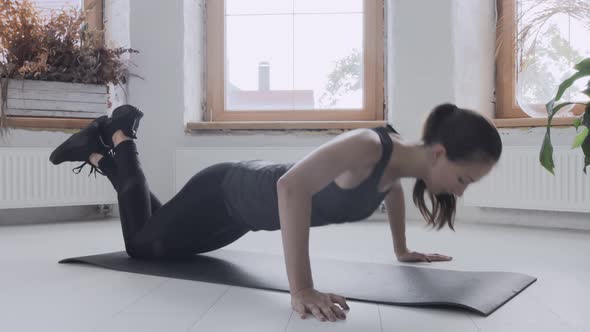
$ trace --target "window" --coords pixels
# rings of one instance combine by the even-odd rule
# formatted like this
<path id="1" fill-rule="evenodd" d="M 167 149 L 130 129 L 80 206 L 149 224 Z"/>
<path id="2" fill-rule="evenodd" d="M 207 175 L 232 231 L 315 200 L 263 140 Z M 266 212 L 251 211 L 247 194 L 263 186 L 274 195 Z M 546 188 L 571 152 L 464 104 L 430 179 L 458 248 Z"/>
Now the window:
<path id="1" fill-rule="evenodd" d="M 84 5 L 84 9 L 87 13 L 88 22 L 90 30 L 103 30 L 103 0 L 32 0 L 42 12 L 49 14 L 51 10 L 65 8 L 82 8 Z"/>
<path id="2" fill-rule="evenodd" d="M 39 10 L 46 14 L 49 14 L 51 10 L 58 10 L 64 8 L 80 8 L 83 0 L 34 0 L 30 1 L 33 2 Z"/>
<path id="3" fill-rule="evenodd" d="M 559 84 L 573 73 L 573 66 L 584 58 L 590 56 L 590 44 L 586 41 L 590 28 L 590 3 L 576 0 L 549 1 L 544 0 L 498 0 L 499 11 L 497 68 L 496 83 L 496 112 L 497 124 L 546 125 L 545 103 L 554 97 Z M 583 110 L 581 106 L 559 111 L 560 118 L 554 118 L 554 124 L 571 125 L 573 116 L 581 114 Z M 588 97 L 575 91 L 581 91 L 583 82 L 579 81 L 579 89 L 570 89 L 563 99 L 586 102 Z"/>
<path id="4" fill-rule="evenodd" d="M 103 0 L 31 0 L 31 3 L 45 15 L 50 15 L 51 10 L 58 10 L 62 8 L 74 8 L 78 9 L 84 6 L 87 14 L 88 24 L 90 30 L 103 30 Z"/>
<path id="5" fill-rule="evenodd" d="M 383 0 L 227 0 L 207 2 L 207 107 L 204 118 L 211 122 L 252 122 L 375 121 L 384 119 L 384 103 Z"/>

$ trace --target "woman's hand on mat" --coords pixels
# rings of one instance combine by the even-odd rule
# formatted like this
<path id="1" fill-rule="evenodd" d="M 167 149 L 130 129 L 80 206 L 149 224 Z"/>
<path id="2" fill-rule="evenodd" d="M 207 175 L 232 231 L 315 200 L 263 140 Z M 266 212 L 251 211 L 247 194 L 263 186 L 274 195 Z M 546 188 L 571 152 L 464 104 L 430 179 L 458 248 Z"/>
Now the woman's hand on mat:
<path id="1" fill-rule="evenodd" d="M 350 309 L 346 302 L 345 298 L 341 296 L 329 293 L 323 293 L 311 288 L 303 289 L 291 295 L 291 303 L 294 310 L 299 313 L 301 318 L 304 319 L 311 314 L 321 321 L 329 320 L 333 322 L 339 319 L 346 319 L 346 315 L 344 311 Z"/>
<path id="2" fill-rule="evenodd" d="M 399 262 L 425 262 L 444 261 L 448 261 L 452 260 L 452 257 L 438 254 L 425 254 L 417 252 L 409 251 L 397 256 Z"/>

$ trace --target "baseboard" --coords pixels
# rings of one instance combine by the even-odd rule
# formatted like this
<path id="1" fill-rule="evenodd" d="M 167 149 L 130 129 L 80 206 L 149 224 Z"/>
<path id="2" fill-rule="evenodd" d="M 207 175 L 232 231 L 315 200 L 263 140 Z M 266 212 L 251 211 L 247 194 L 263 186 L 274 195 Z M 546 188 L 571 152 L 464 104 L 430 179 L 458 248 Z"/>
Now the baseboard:
<path id="1" fill-rule="evenodd" d="M 108 214 L 102 205 L 89 205 L 87 206 L 46 207 L 32 208 L 4 209 L 0 209 L 0 225 L 16 225 L 54 223 L 60 222 L 97 220 L 104 219 L 109 217 L 109 212 Z"/>

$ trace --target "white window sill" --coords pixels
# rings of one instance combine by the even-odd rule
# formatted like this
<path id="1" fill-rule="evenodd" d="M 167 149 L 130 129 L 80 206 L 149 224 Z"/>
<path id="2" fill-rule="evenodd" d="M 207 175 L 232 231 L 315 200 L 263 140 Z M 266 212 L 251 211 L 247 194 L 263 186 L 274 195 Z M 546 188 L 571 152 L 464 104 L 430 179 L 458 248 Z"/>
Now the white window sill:
<path id="1" fill-rule="evenodd" d="M 188 131 L 205 131 L 228 130 L 335 130 L 378 127 L 385 126 L 386 121 L 259 121 L 252 121 L 250 122 L 191 122 L 187 123 L 186 127 Z"/>

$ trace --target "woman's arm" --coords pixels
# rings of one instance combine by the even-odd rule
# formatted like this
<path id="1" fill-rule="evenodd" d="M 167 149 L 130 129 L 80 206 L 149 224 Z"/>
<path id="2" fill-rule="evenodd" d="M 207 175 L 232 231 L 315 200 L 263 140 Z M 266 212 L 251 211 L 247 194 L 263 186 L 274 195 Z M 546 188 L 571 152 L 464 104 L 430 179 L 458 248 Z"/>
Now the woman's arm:
<path id="1" fill-rule="evenodd" d="M 438 254 L 425 254 L 408 250 L 406 241 L 405 230 L 405 202 L 403 188 L 399 180 L 391 189 L 385 199 L 385 203 L 394 245 L 394 251 L 398 260 L 402 262 L 421 262 L 444 261 L 452 260 L 452 257 Z"/>
<path id="2" fill-rule="evenodd" d="M 403 187 L 398 179 L 385 198 L 385 203 L 390 226 L 395 254 L 398 258 L 408 252 L 405 233 L 405 201 Z"/>
<path id="3" fill-rule="evenodd" d="M 291 294 L 295 294 L 300 290 L 313 287 L 309 257 L 309 233 L 311 213 L 311 195 L 302 188 L 296 188 L 294 185 L 290 186 L 286 185 L 284 181 L 279 181 L 278 188 L 278 204 L 282 238 L 289 285 Z"/>
<path id="4" fill-rule="evenodd" d="M 325 316 L 332 320 L 333 316 L 330 311 L 326 311 L 324 306 L 334 304 L 328 300 L 333 300 L 345 307 L 344 299 L 340 297 L 335 297 L 328 294 L 328 298 L 321 299 L 313 291 L 313 284 L 309 256 L 309 231 L 311 219 L 311 208 L 312 196 L 323 188 L 345 171 L 373 166 L 379 159 L 381 154 L 381 146 L 378 136 L 370 130 L 356 130 L 340 136 L 315 150 L 294 166 L 278 180 L 277 187 L 279 213 L 285 260 L 290 290 L 293 297 L 301 293 L 310 293 L 308 299 L 298 300 L 294 304 L 294 309 L 302 314 L 306 311 L 311 311 L 319 319 Z"/>

